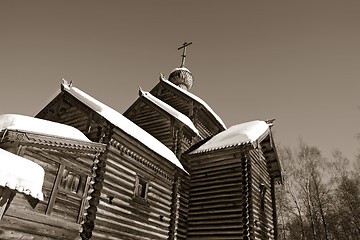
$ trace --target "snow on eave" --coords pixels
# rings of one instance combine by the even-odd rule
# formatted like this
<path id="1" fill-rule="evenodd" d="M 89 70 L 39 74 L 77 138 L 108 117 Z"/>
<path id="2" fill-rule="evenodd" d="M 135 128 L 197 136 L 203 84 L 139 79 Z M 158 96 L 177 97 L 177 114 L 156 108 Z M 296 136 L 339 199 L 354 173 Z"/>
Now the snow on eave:
<path id="1" fill-rule="evenodd" d="M 195 150 L 189 153 L 191 154 L 195 154 L 217 150 L 233 147 L 249 144 L 253 144 L 255 146 L 257 141 L 261 141 L 264 137 L 268 135 L 270 131 L 268 124 L 264 121 L 255 120 L 255 121 L 248 122 L 236 125 L 231 127 L 224 131 L 219 133 L 213 137 L 208 141 Z"/>
<path id="2" fill-rule="evenodd" d="M 4 114 L 0 116 L 0 131 L 5 130 L 15 130 L 33 133 L 61 138 L 74 140 L 78 140 L 86 142 L 91 142 L 82 132 L 75 128 L 71 126 L 38 118 L 31 117 L 17 114 Z"/>
<path id="3" fill-rule="evenodd" d="M 157 98 L 150 93 L 142 90 L 140 89 L 139 91 L 141 95 L 141 97 L 144 97 L 154 104 L 156 105 L 180 121 L 197 135 L 199 136 L 199 132 L 196 128 L 191 120 L 185 115 L 175 109 L 166 103 Z"/>
<path id="4" fill-rule="evenodd" d="M 0 186 L 9 188 L 41 200 L 43 200 L 42 186 L 43 184 L 45 173 L 43 168 L 39 165 L 29 160 L 19 156 L 0 148 Z"/>
<path id="5" fill-rule="evenodd" d="M 220 125 L 225 131 L 227 128 L 223 121 L 222 120 L 211 108 L 207 103 L 200 98 L 188 91 L 177 86 L 168 80 L 164 78 L 161 77 L 160 80 L 165 83 L 171 86 L 179 91 L 183 93 L 189 97 L 194 100 L 201 105 L 205 107 L 205 108 L 214 118 Z"/>
<path id="6" fill-rule="evenodd" d="M 115 126 L 134 138 L 141 142 L 146 146 L 153 151 L 178 167 L 187 173 L 180 162 L 172 151 L 151 135 L 127 118 L 118 112 L 104 104 L 75 87 L 71 86 L 64 82 L 61 86 L 62 90 L 67 92 L 103 117 Z"/>

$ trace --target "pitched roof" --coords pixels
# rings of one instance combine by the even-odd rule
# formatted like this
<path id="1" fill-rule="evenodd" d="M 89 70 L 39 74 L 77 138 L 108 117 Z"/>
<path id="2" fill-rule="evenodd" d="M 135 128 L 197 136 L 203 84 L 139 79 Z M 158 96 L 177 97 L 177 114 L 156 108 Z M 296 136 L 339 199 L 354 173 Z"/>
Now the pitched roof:
<path id="1" fill-rule="evenodd" d="M 185 171 L 182 165 L 172 151 L 151 135 L 131 121 L 124 116 L 118 112 L 85 93 L 77 88 L 73 87 L 66 83 L 63 83 L 61 86 L 63 90 L 67 92 L 83 103 L 103 117 L 117 127 L 122 130 L 129 135 L 133 137 L 153 151 L 166 159 L 181 169 Z"/>
<path id="2" fill-rule="evenodd" d="M 29 160 L 9 152 L 5 150 L 0 148 L 0 186 L 9 188 L 33 197 L 43 201 L 42 187 L 45 173 L 43 168 L 39 165 Z"/>
<path id="3" fill-rule="evenodd" d="M 0 116 L 0 131 L 5 129 L 12 130 L 17 130 L 35 133 L 48 135 L 57 137 L 70 139 L 83 141 L 87 142 L 91 142 L 82 132 L 75 128 L 71 126 L 42 119 L 22 115 L 14 114 L 4 114 Z"/>
<path id="4" fill-rule="evenodd" d="M 213 111 L 209 105 L 200 98 L 188 91 L 179 87 L 168 80 L 162 77 L 160 77 L 160 80 L 166 84 L 172 87 L 178 91 L 184 94 L 195 101 L 196 102 L 203 106 L 214 118 L 224 130 L 228 128 L 226 126 L 220 117 Z"/>
<path id="5" fill-rule="evenodd" d="M 237 146 L 242 145 L 248 143 L 253 143 L 260 139 L 269 133 L 269 125 L 264 121 L 255 120 L 255 121 L 248 122 L 240 124 L 233 126 L 226 130 L 217 134 L 208 141 L 195 150 L 189 154 L 195 154 L 215 150 Z"/>
<path id="6" fill-rule="evenodd" d="M 141 97 L 143 97 L 145 98 L 165 111 L 177 119 L 181 122 L 196 134 L 199 135 L 199 131 L 196 128 L 191 120 L 185 115 L 175 109 L 166 103 L 152 95 L 151 93 L 141 90 L 140 91 Z"/>

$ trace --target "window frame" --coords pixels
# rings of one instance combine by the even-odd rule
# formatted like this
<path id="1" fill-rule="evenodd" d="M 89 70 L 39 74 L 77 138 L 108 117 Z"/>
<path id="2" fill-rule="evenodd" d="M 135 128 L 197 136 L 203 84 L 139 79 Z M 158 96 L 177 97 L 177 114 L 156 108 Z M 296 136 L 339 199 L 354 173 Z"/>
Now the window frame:
<path id="1" fill-rule="evenodd" d="M 134 190 L 133 195 L 133 201 L 146 205 L 150 204 L 148 202 L 149 184 L 149 180 L 148 180 L 144 177 L 141 176 L 137 174 L 135 180 Z M 140 186 L 141 188 L 141 193 L 139 190 Z M 144 187 L 145 185 L 145 189 L 144 191 Z M 144 192 L 144 197 L 143 195 Z"/>
<path id="2" fill-rule="evenodd" d="M 76 223 L 81 223 L 85 209 L 85 203 L 88 195 L 89 185 L 90 187 L 91 178 L 88 174 L 77 171 L 71 166 L 67 164 L 65 164 L 59 157 L 59 161 L 56 161 L 52 160 L 55 162 L 59 165 L 56 176 L 50 195 L 47 206 L 44 214 L 49 216 L 51 215 L 54 208 L 55 202 L 57 198 L 58 192 L 60 192 L 64 193 L 68 195 L 74 195 L 80 198 L 81 202 L 78 210 L 78 214 L 77 218 Z M 85 182 L 83 186 L 82 185 L 83 189 L 81 194 L 72 192 L 65 189 L 62 189 L 60 186 L 62 182 L 65 171 L 67 171 L 71 172 L 80 177 L 79 188 L 81 185 L 82 180 L 80 179 L 85 178 Z"/>
<path id="3" fill-rule="evenodd" d="M 266 197 L 267 187 L 266 188 L 265 184 L 261 183 L 259 186 L 260 202 L 260 207 L 261 211 L 265 212 Z"/>

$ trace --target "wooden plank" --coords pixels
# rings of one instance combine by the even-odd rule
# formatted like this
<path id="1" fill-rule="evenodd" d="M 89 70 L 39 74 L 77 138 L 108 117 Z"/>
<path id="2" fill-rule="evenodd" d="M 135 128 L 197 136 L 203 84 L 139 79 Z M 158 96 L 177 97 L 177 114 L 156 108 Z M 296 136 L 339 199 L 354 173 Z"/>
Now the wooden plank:
<path id="1" fill-rule="evenodd" d="M 35 222 L 30 219 L 29 220 L 21 218 L 10 216 L 5 217 L 0 223 L 0 228 L 6 230 L 7 230 L 4 235 L 11 235 L 8 231 L 15 232 L 17 236 L 21 236 L 20 240 L 21 239 L 35 239 L 32 237 L 36 236 L 40 239 L 79 239 L 79 230 L 77 227 L 75 230 L 73 226 L 69 226 L 69 228 L 59 228 L 55 225 L 50 225 L 44 222 L 43 223 Z M 3 238 L 2 234 L 5 232 L 0 231 L 0 239 L 6 239 L 8 238 Z M 80 225 L 75 225 L 78 227 Z"/>
<path id="2" fill-rule="evenodd" d="M 87 200 L 88 192 L 90 185 L 90 183 L 92 179 L 90 176 L 87 176 L 85 185 L 83 193 L 80 207 L 77 220 L 77 223 L 81 223 L 84 216 L 85 209 L 85 205 Z"/>
<path id="3" fill-rule="evenodd" d="M 47 224 L 51 226 L 54 226 L 58 228 L 65 229 L 70 231 L 74 231 L 79 232 L 80 226 L 80 225 L 73 222 L 71 222 L 56 218 L 51 216 L 47 216 L 43 214 L 36 213 L 31 211 L 26 211 L 20 210 L 16 208 L 10 207 L 6 214 L 6 216 L 11 217 L 14 219 L 21 219 L 24 221 L 31 222 L 36 225 L 37 224 Z"/>
<path id="4" fill-rule="evenodd" d="M 190 160 L 193 168 L 191 172 L 191 186 L 189 208 L 187 221 L 189 226 L 188 228 L 187 239 L 210 239 L 214 236 L 214 239 L 241 239 L 244 225 L 243 208 L 243 204 L 246 199 L 243 193 L 243 163 L 245 159 L 244 149 L 237 147 L 203 154 L 189 155 Z"/>
<path id="5" fill-rule="evenodd" d="M 65 166 L 64 165 L 60 165 L 52 190 L 48 205 L 45 213 L 46 215 L 50 215 L 53 209 L 54 204 L 56 199 L 58 187 L 61 181 L 62 175 L 65 168 Z"/>
<path id="6" fill-rule="evenodd" d="M 253 150 L 249 152 L 252 162 L 252 185 L 251 183 L 253 205 L 252 209 L 253 217 L 258 223 L 258 227 L 254 229 L 254 236 L 261 238 L 267 238 L 270 234 L 268 230 L 274 228 L 273 218 L 273 214 L 271 192 L 271 182 L 270 175 L 267 169 L 265 158 L 262 151 Z M 267 188 L 264 198 L 261 195 L 260 188 L 260 184 L 262 184 Z M 264 209 L 261 208 L 261 202 L 264 201 Z M 274 236 L 272 234 L 271 238 L 272 240 Z"/>
<path id="7" fill-rule="evenodd" d="M 125 235 L 126 236 L 130 237 L 130 239 L 140 239 L 138 240 L 147 239 L 163 239 L 165 240 L 167 238 L 167 234 L 164 232 L 162 233 L 156 232 L 153 230 L 144 229 L 144 227 L 134 227 L 133 225 L 129 224 L 124 224 L 126 223 L 118 224 L 116 221 L 108 220 L 109 219 L 102 217 L 100 213 L 96 221 L 96 227 L 94 231 L 94 235 L 95 233 L 100 231 L 104 232 L 104 237 L 106 237 L 111 236 L 120 238 Z M 108 238 L 103 238 L 106 239 Z"/>
<path id="8" fill-rule="evenodd" d="M 217 167 L 212 167 L 204 169 L 199 169 L 195 171 L 191 171 L 192 174 L 197 175 L 202 173 L 206 173 L 208 175 L 212 173 L 216 173 L 221 170 L 223 170 L 237 168 L 241 167 L 241 162 L 234 164 L 227 164 L 221 165 Z"/>

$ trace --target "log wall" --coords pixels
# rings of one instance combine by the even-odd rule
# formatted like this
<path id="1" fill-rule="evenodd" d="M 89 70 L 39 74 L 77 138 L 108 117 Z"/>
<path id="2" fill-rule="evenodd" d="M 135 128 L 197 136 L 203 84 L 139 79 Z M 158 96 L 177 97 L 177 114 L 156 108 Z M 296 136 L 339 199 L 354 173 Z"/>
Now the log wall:
<path id="1" fill-rule="evenodd" d="M 115 134 L 111 141 L 107 152 L 106 169 L 104 181 L 97 212 L 93 234 L 94 239 L 168 239 L 171 217 L 173 177 L 153 163 L 151 156 L 143 152 L 143 150 L 126 141 L 123 137 Z M 139 198 L 134 195 L 135 193 L 136 180 L 139 176 L 147 181 L 148 187 L 147 194 L 145 199 Z"/>
<path id="2" fill-rule="evenodd" d="M 247 200 L 247 195 L 244 189 L 246 183 L 247 171 L 242 163 L 247 161 L 245 152 L 233 151 L 220 151 L 209 154 L 204 154 L 190 155 L 192 168 L 191 175 L 191 184 L 189 210 L 188 222 L 189 228 L 187 235 L 187 239 L 216 239 L 220 240 L 227 239 L 243 239 L 245 229 L 244 208 L 244 204 Z"/>
<path id="3" fill-rule="evenodd" d="M 257 239 L 268 239 L 273 240 L 275 231 L 273 219 L 273 210 L 274 205 L 273 204 L 271 180 L 267 167 L 265 158 L 261 150 L 251 150 L 249 154 L 252 164 L 252 172 L 251 170 L 252 180 L 251 184 L 252 192 L 252 207 L 254 236 Z M 262 194 L 261 189 L 265 189 Z"/>
<path id="4" fill-rule="evenodd" d="M 272 195 L 271 180 L 263 153 L 259 150 L 254 150 L 251 145 L 244 145 L 236 148 L 220 150 L 192 155 L 188 155 L 191 163 L 191 185 L 188 222 L 189 228 L 187 235 L 187 240 L 198 239 L 249 239 L 274 240 L 276 230 L 274 227 L 274 205 Z"/>
<path id="5" fill-rule="evenodd" d="M 178 171 L 175 175 L 175 178 L 173 183 L 172 196 L 171 214 L 169 234 L 169 240 L 174 240 L 176 239 L 181 240 L 185 240 L 188 228 L 187 220 L 188 216 L 189 198 L 189 189 L 190 191 L 189 180 L 190 180 L 189 176 Z"/>
<path id="6" fill-rule="evenodd" d="M 178 193 L 179 197 L 178 202 L 179 207 L 178 214 L 178 219 L 176 227 L 177 227 L 177 231 L 175 231 L 174 238 L 175 239 L 181 240 L 185 240 L 186 238 L 187 233 L 188 229 L 188 217 L 189 205 L 190 183 L 190 177 L 184 174 L 183 174 L 181 175 L 180 176 L 180 180 Z"/>

